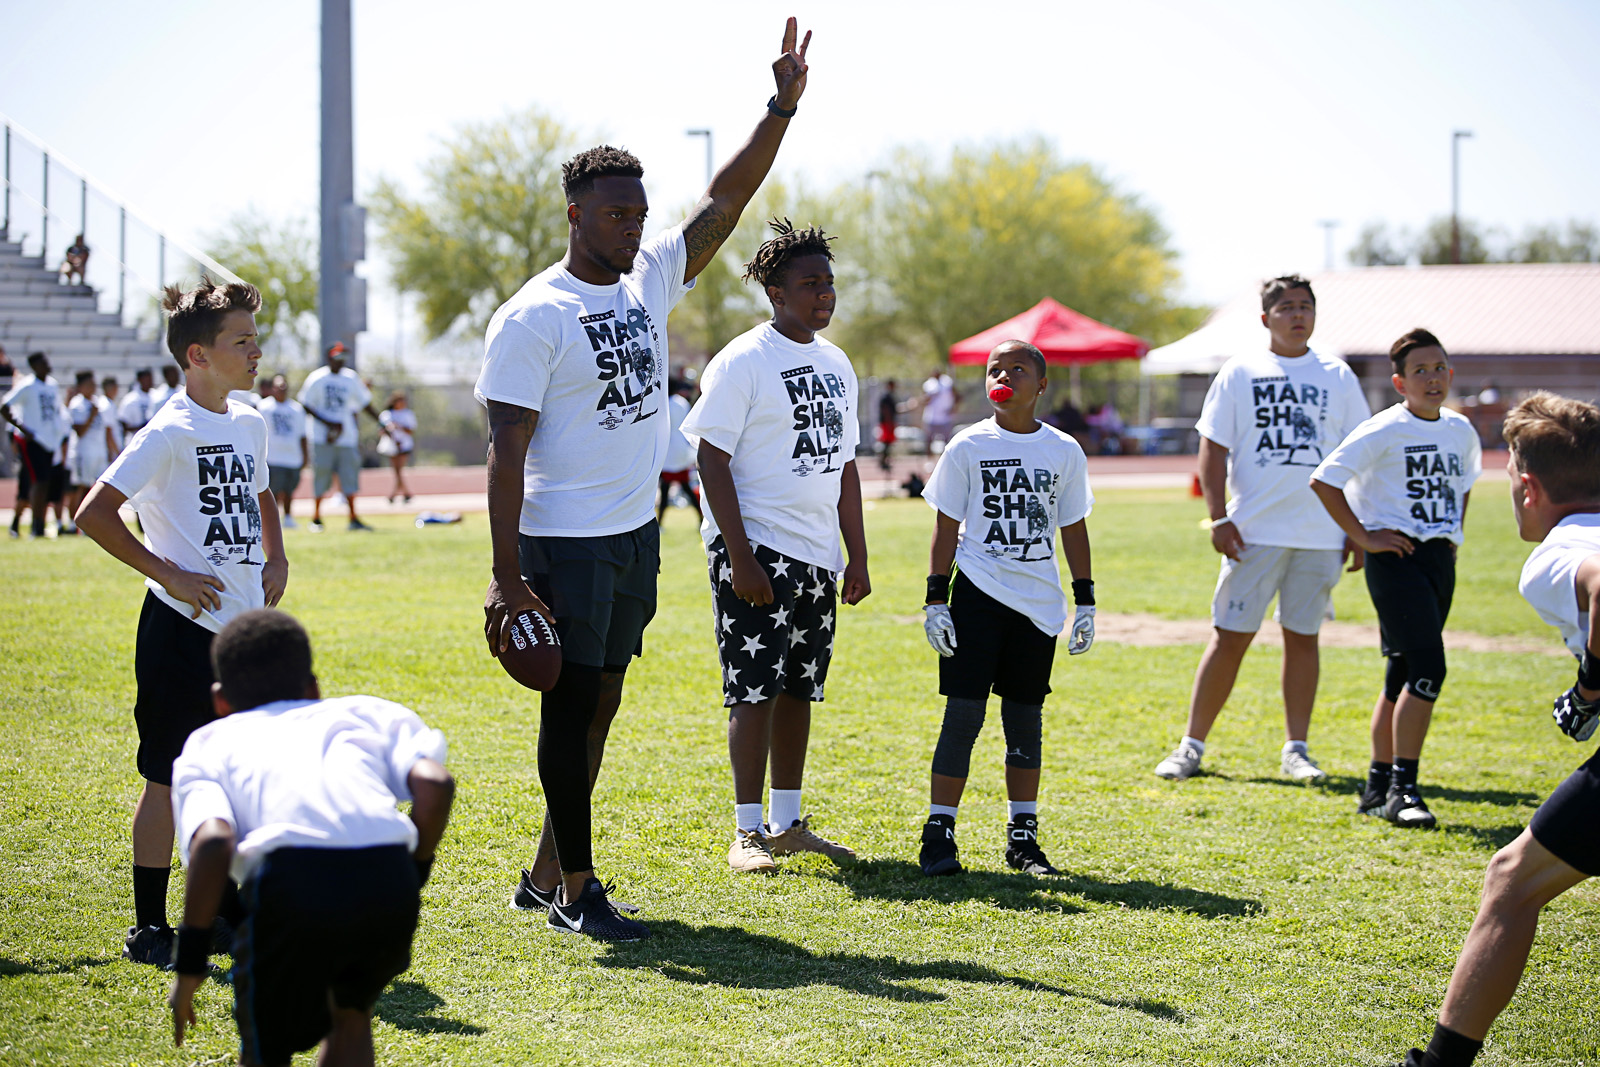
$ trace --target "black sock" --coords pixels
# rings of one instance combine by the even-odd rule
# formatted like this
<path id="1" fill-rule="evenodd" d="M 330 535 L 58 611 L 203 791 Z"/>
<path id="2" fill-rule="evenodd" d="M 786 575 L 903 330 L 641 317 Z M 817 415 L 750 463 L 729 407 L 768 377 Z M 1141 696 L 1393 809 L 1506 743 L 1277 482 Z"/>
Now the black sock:
<path id="1" fill-rule="evenodd" d="M 133 868 L 133 878 L 136 925 L 140 928 L 150 926 L 167 927 L 166 900 L 171 869 L 167 867 L 148 867 L 135 864 Z"/>
<path id="2" fill-rule="evenodd" d="M 1434 1033 L 1424 1053 L 1423 1060 L 1424 1067 L 1470 1067 L 1482 1046 L 1482 1041 L 1475 1041 L 1445 1027 L 1441 1024 L 1436 1024 Z"/>
<path id="3" fill-rule="evenodd" d="M 1416 785 L 1418 778 L 1419 759 L 1409 759 L 1396 757 L 1393 765 L 1390 792 L 1399 792 Z"/>
<path id="4" fill-rule="evenodd" d="M 600 700 L 600 668 L 565 663 L 555 687 L 543 694 L 537 754 L 539 775 L 562 872 L 592 869 L 590 787 L 588 775 L 588 733 Z"/>
<path id="5" fill-rule="evenodd" d="M 1392 766 L 1389 762 L 1374 760 L 1370 762 L 1366 789 L 1367 793 L 1387 794 L 1390 785 L 1392 774 Z"/>

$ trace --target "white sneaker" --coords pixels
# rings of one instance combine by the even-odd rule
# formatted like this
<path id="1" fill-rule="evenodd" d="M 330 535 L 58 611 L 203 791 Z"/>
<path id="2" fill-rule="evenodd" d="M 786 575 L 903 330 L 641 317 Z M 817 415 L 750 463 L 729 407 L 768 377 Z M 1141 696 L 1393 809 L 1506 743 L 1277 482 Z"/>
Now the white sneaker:
<path id="1" fill-rule="evenodd" d="M 1283 773 L 1297 781 L 1308 782 L 1325 780 L 1327 775 L 1305 751 L 1291 744 L 1284 747 L 1281 758 L 1281 766 Z"/>
<path id="2" fill-rule="evenodd" d="M 776 871 L 776 865 L 765 835 L 760 831 L 736 829 L 736 835 L 729 848 L 728 861 L 733 871 L 741 873 L 771 873 Z"/>
<path id="3" fill-rule="evenodd" d="M 297 529 L 299 525 L 292 515 L 286 515 L 282 517 L 280 525 L 284 529 Z"/>
<path id="4" fill-rule="evenodd" d="M 1154 771 L 1157 776 L 1176 781 L 1185 780 L 1198 772 L 1202 757 L 1201 751 L 1188 743 L 1181 743 L 1176 749 L 1158 764 Z"/>

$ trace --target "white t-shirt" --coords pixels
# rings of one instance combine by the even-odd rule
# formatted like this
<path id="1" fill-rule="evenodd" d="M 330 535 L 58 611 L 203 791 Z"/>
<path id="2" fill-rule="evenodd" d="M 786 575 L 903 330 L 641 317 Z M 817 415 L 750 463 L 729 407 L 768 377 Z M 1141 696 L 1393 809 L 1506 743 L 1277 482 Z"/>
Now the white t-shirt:
<path id="1" fill-rule="evenodd" d="M 154 403 L 149 392 L 135 386 L 129 392 L 118 404 L 118 420 L 129 427 L 135 432 L 148 422 L 154 410 Z"/>
<path id="2" fill-rule="evenodd" d="M 428 728 L 416 714 L 401 705 L 365 695 L 316 701 L 283 701 L 228 715 L 192 732 L 173 766 L 172 801 L 183 863 L 188 864 L 191 839 L 202 824 L 216 817 L 232 825 L 237 843 L 230 876 L 245 882 L 272 850 L 284 847 L 359 848 L 398 844 L 416 850 L 417 827 L 394 806 L 411 798 L 406 777 L 420 759 L 446 760 L 446 743 L 440 731 Z"/>
<path id="3" fill-rule="evenodd" d="M 91 466 L 98 465 L 103 466 L 110 458 L 106 436 L 109 402 L 102 396 L 86 397 L 81 394 L 74 394 L 68 404 L 68 418 L 73 428 L 82 427 L 87 421 L 88 429 L 80 436 L 73 429 L 68 438 L 68 462 L 81 461 Z"/>
<path id="4" fill-rule="evenodd" d="M 952 379 L 948 374 L 941 373 L 927 379 L 922 386 L 926 400 L 923 412 L 926 421 L 935 423 L 949 421 L 955 412 L 956 396 Z"/>
<path id="5" fill-rule="evenodd" d="M 17 380 L 0 404 L 9 408 L 13 417 L 32 434 L 39 446 L 52 451 L 57 451 L 70 433 L 66 412 L 61 403 L 59 385 L 53 377 L 48 376 L 42 380 L 30 374 Z"/>
<path id="6" fill-rule="evenodd" d="M 1057 530 L 1086 518 L 1095 502 L 1087 479 L 1087 462 L 1083 450 L 1071 436 L 1043 422 L 1032 434 L 1017 434 L 1001 428 L 991 417 L 957 432 L 942 453 L 924 491 L 924 499 L 939 512 L 962 522 L 954 561 L 962 573 L 983 593 L 1027 616 L 1042 632 L 1058 636 L 1066 626 L 1068 606 L 1054 549 Z"/>
<path id="7" fill-rule="evenodd" d="M 260 493 L 267 491 L 267 430 L 257 410 L 229 400 L 226 415 L 209 411 L 192 402 L 181 389 L 129 443 L 100 479 L 126 495 L 139 516 L 149 550 L 186 571 L 212 575 L 224 584 L 217 611 L 202 610 L 195 622 L 216 633 L 237 614 L 263 606 Z M 194 609 L 170 596 L 158 581 L 147 579 L 145 584 L 158 598 L 188 618 Z"/>
<path id="8" fill-rule="evenodd" d="M 181 383 L 177 386 L 168 386 L 163 382 L 153 387 L 149 394 L 150 402 L 150 413 L 151 417 L 175 395 L 185 389 Z"/>
<path id="9" fill-rule="evenodd" d="M 819 335 L 803 345 L 787 339 L 769 321 L 734 339 L 710 361 L 701 382 L 702 394 L 683 423 L 683 435 L 697 448 L 702 440 L 731 455 L 730 467 L 748 540 L 803 562 L 837 571 L 844 567 L 839 530 L 838 504 L 845 463 L 853 462 L 859 441 L 857 377 L 846 353 Z M 708 546 L 721 534 L 711 509 L 705 506 L 701 533 Z"/>
<path id="10" fill-rule="evenodd" d="M 1481 448 L 1476 431 L 1463 415 L 1443 408 L 1437 420 L 1419 419 L 1402 401 L 1363 422 L 1313 471 L 1313 479 L 1346 491 L 1346 497 L 1361 524 L 1368 530 L 1394 529 L 1418 541 L 1444 537 L 1458 544 L 1463 543 L 1463 502 L 1481 473 Z"/>
<path id="11" fill-rule="evenodd" d="M 379 413 L 380 424 L 390 430 L 389 436 L 379 437 L 378 448 L 380 454 L 389 456 L 411 453 L 414 449 L 414 435 L 417 425 L 417 417 L 414 410 L 407 408 L 401 409 L 388 409 Z"/>
<path id="12" fill-rule="evenodd" d="M 668 398 L 671 431 L 668 454 L 664 464 L 664 470 L 675 472 L 687 470 L 695 466 L 696 456 L 696 446 L 685 437 L 682 431 L 682 426 L 692 407 L 691 403 L 685 396 L 674 394 Z"/>
<path id="13" fill-rule="evenodd" d="M 286 399 L 280 403 L 274 396 L 264 396 L 255 407 L 265 420 L 268 432 L 267 462 L 270 466 L 299 469 L 304 465 L 305 454 L 302 449 L 302 441 L 309 440 L 309 419 L 302 405 L 293 399 Z"/>
<path id="14" fill-rule="evenodd" d="M 352 368 L 344 367 L 335 375 L 326 364 L 309 373 L 296 398 L 311 415 L 342 420 L 343 428 L 336 439 L 328 440 L 328 427 L 317 421 L 311 428 L 312 442 L 324 442 L 343 447 L 356 447 L 359 442 L 358 414 L 371 402 L 371 392 Z"/>
<path id="15" fill-rule="evenodd" d="M 1574 655 L 1581 656 L 1587 643 L 1590 613 L 1579 609 L 1575 579 L 1580 565 L 1591 556 L 1600 553 L 1600 513 L 1582 513 L 1566 516 L 1531 553 L 1521 572 L 1519 590 L 1541 619 L 1559 630 L 1564 643 Z"/>
<path id="16" fill-rule="evenodd" d="M 1309 474 L 1371 413 L 1356 376 L 1344 362 L 1311 351 L 1300 357 L 1282 357 L 1266 350 L 1229 359 L 1207 392 L 1197 431 L 1228 450 L 1228 514 L 1246 544 L 1306 549 L 1340 549 L 1346 537 L 1308 486 Z"/>
<path id="17" fill-rule="evenodd" d="M 474 391 L 480 403 L 498 402 L 538 411 L 540 419 L 527 451 L 520 532 L 528 535 L 593 537 L 630 531 L 653 519 L 658 477 L 667 455 L 670 427 L 667 416 L 668 314 L 690 287 L 683 280 L 688 258 L 681 225 L 643 244 L 630 271 L 613 285 L 592 285 L 579 280 L 558 263 L 533 277 L 495 313 L 487 329 L 485 361 Z"/>

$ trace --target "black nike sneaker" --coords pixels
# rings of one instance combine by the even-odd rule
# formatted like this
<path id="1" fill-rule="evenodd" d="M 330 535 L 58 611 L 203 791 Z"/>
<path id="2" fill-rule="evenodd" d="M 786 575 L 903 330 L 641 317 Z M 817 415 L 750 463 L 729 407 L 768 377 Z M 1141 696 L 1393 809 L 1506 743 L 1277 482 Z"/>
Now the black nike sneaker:
<path id="1" fill-rule="evenodd" d="M 164 969 L 171 966 L 175 942 L 175 933 L 169 926 L 151 926 L 130 928 L 124 943 L 123 958 L 135 963 L 149 965 Z"/>
<path id="2" fill-rule="evenodd" d="M 923 827 L 919 860 L 922 873 L 927 876 L 939 876 L 963 873 L 964 869 L 959 860 L 954 834 L 955 820 L 951 815 L 931 815 Z"/>
<path id="3" fill-rule="evenodd" d="M 1006 863 L 1015 870 L 1034 875 L 1060 875 L 1060 871 L 1051 864 L 1037 841 L 1037 816 L 1032 814 L 1020 814 L 1008 823 L 1008 845 L 1005 856 Z"/>
<path id="4" fill-rule="evenodd" d="M 556 894 L 556 888 L 548 891 L 539 889 L 532 879 L 531 870 L 521 870 L 519 884 L 511 900 L 511 907 L 520 910 L 547 912 Z M 641 910 L 638 905 L 612 899 L 611 904 L 619 912 L 626 914 L 638 914 Z M 608 885 L 607 889 L 608 895 L 611 889 Z"/>
<path id="5" fill-rule="evenodd" d="M 1416 785 L 1413 784 L 1399 789 L 1392 788 L 1387 797 L 1384 814 L 1388 821 L 1398 826 L 1411 828 L 1430 829 L 1436 826 L 1436 819 L 1425 803 Z"/>
<path id="6" fill-rule="evenodd" d="M 570 903 L 564 903 L 565 891 L 559 889 L 549 908 L 548 925 L 559 932 L 580 934 L 604 941 L 632 941 L 650 937 L 650 930 L 642 923 L 622 916 L 608 899 L 607 890 L 598 878 L 590 877 L 576 900 Z"/>
<path id="7" fill-rule="evenodd" d="M 1357 810 L 1359 815 L 1381 817 L 1386 817 L 1387 791 L 1364 789 L 1358 804 Z"/>

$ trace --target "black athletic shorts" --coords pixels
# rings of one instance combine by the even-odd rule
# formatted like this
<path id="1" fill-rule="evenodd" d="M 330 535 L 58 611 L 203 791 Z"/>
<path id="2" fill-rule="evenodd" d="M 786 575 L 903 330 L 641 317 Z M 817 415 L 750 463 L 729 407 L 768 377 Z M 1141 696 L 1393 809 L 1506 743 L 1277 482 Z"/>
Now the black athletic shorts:
<path id="1" fill-rule="evenodd" d="M 822 702 L 833 646 L 836 611 L 836 581 L 830 570 L 792 558 L 757 544 L 753 553 L 772 584 L 773 602 L 756 606 L 739 598 L 733 590 L 731 565 L 723 538 L 716 538 L 706 553 L 713 593 L 714 625 L 722 671 L 725 707 L 767 701 L 782 692 L 802 700 Z"/>
<path id="2" fill-rule="evenodd" d="M 1535 813 L 1529 825 L 1530 832 L 1539 843 L 1564 862 L 1589 876 L 1600 877 L 1600 749 L 1594 754 L 1559 786 Z"/>
<path id="3" fill-rule="evenodd" d="M 35 440 L 14 435 L 21 461 L 19 468 L 17 493 L 18 501 L 22 502 L 28 497 L 34 484 L 42 482 L 48 485 L 54 465 L 54 454 Z"/>
<path id="4" fill-rule="evenodd" d="M 1023 704 L 1040 705 L 1051 690 L 1049 683 L 1058 638 L 1044 633 L 1026 616 L 987 595 L 958 571 L 951 585 L 948 601 L 956 636 L 955 655 L 939 658 L 940 694 L 948 697 L 986 699 L 991 690 L 997 695 Z"/>
<path id="5" fill-rule="evenodd" d="M 1384 656 L 1443 648 L 1442 632 L 1452 604 L 1455 580 L 1455 556 L 1453 543 L 1443 537 L 1414 543 L 1416 549 L 1407 557 L 1393 552 L 1367 553 L 1364 569 L 1367 586 L 1379 620 L 1382 652 Z"/>
<path id="6" fill-rule="evenodd" d="M 210 654 L 214 633 L 167 605 L 148 590 L 138 622 L 135 661 L 137 692 L 134 713 L 139 736 L 137 765 L 140 775 L 149 782 L 170 786 L 173 764 L 191 733 L 216 718 L 212 698 L 213 671 Z"/>
<path id="7" fill-rule="evenodd" d="M 581 538 L 523 535 L 519 536 L 519 563 L 522 575 L 534 592 L 554 613 L 564 662 L 618 672 L 625 671 L 633 656 L 642 655 L 642 633 L 656 612 L 657 579 L 660 567 L 659 527 L 653 518 L 634 530 L 614 535 Z"/>
<path id="8" fill-rule="evenodd" d="M 332 1029 L 330 1002 L 340 1008 L 371 1011 L 388 982 L 408 969 L 420 905 L 418 874 L 409 850 L 401 844 L 358 849 L 297 847 L 273 850 L 240 889 L 246 916 L 237 929 L 234 947 L 235 1020 L 240 1034 L 242 1059 L 269 1067 L 288 1063 L 294 1053 L 315 1047 Z"/>

